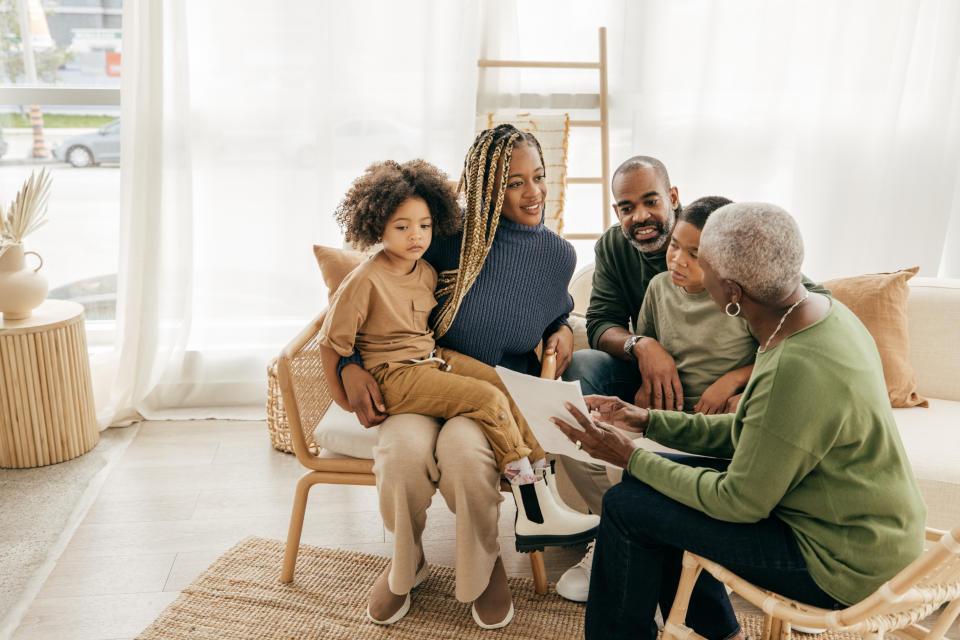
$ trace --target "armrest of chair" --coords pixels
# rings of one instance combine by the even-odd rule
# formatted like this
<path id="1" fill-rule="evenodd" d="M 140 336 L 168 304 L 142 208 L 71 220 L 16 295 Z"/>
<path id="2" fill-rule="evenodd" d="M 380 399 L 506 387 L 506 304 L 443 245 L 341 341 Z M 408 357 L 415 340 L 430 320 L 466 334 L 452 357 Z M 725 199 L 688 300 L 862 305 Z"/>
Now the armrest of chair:
<path id="1" fill-rule="evenodd" d="M 947 531 L 933 528 L 928 526 L 925 530 L 925 537 L 926 541 L 931 542 L 936 542 L 940 540 L 942 536 L 948 533 Z"/>
<path id="2" fill-rule="evenodd" d="M 281 352 L 277 364 L 278 381 L 290 429 L 290 434 L 296 456 L 303 466 L 315 468 L 316 458 L 308 451 L 305 435 L 308 431 L 312 432 L 323 417 L 332 402 L 322 366 L 317 338 L 325 315 L 325 311 L 312 321 L 291 340 Z"/>
<path id="3" fill-rule="evenodd" d="M 548 354 L 543 357 L 541 364 L 541 378 L 554 380 L 556 377 L 556 353 L 552 354 Z"/>

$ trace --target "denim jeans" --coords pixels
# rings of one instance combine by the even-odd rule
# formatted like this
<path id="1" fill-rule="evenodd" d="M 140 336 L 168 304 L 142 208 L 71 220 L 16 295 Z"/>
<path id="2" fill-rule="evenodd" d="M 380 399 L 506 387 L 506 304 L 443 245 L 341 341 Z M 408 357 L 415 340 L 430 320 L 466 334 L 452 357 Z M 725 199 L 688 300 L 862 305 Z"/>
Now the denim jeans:
<path id="1" fill-rule="evenodd" d="M 635 395 L 641 384 L 641 378 L 636 362 L 620 360 L 603 351 L 588 349 L 573 352 L 571 363 L 562 376 L 563 380 L 570 381 L 580 380 L 583 395 L 596 394 L 619 397 L 628 402 L 633 402 Z"/>
<path id="2" fill-rule="evenodd" d="M 683 550 L 687 550 L 719 563 L 754 584 L 818 607 L 839 609 L 842 605 L 821 590 L 811 578 L 791 529 L 774 515 L 756 523 L 734 523 L 717 520 L 667 497 L 625 472 L 623 481 L 606 492 L 592 568 L 584 632 L 587 639 L 656 638 L 655 610 L 659 603 L 665 620 L 672 606 L 680 576 Z M 708 640 L 726 640 L 740 631 L 724 586 L 704 570 L 695 585 L 685 623 Z M 664 454 L 679 464 L 725 470 L 730 461 L 695 456 Z"/>

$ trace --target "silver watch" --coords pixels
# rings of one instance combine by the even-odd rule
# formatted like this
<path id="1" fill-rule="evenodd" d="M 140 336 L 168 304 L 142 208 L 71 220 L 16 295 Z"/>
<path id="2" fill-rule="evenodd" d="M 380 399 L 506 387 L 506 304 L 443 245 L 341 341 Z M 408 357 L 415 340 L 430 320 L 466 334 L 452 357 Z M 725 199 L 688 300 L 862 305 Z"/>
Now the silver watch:
<path id="1" fill-rule="evenodd" d="M 625 354 L 632 359 L 636 359 L 633 353 L 633 349 L 635 345 L 643 336 L 637 335 L 632 335 L 626 339 L 623 348 Z"/>

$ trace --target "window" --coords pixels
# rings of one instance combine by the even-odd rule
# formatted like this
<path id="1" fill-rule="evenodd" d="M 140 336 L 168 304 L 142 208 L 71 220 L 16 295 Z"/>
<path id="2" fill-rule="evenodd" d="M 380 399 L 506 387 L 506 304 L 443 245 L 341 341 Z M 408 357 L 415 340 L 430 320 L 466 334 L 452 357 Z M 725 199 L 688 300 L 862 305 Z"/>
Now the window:
<path id="1" fill-rule="evenodd" d="M 51 298 L 72 299 L 85 306 L 90 347 L 111 343 L 115 315 L 119 230 L 120 174 L 120 83 L 122 44 L 122 0 L 0 0 L 0 159 L 0 205 L 6 206 L 32 172 L 44 167 L 53 176 L 46 225 L 25 239 L 25 246 L 42 255 Z"/>

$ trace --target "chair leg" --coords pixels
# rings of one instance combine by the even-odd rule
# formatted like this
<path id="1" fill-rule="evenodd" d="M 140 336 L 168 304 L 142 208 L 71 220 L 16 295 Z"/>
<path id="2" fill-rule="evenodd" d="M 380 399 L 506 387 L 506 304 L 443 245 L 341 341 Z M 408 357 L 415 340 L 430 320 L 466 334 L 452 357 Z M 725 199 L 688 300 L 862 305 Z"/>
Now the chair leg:
<path id="1" fill-rule="evenodd" d="M 788 621 L 781 621 L 780 630 L 780 635 L 779 633 L 780 640 L 791 640 L 792 624 Z"/>
<path id="2" fill-rule="evenodd" d="M 531 568 L 534 580 L 535 592 L 539 595 L 545 595 L 547 592 L 547 583 L 545 567 L 542 551 L 533 551 L 530 555 Z"/>
<path id="3" fill-rule="evenodd" d="M 685 551 L 682 560 L 682 571 L 674 600 L 664 624 L 663 636 L 666 640 L 687 637 L 685 622 L 690 598 L 696 582 L 702 569 L 693 555 Z"/>
<path id="4" fill-rule="evenodd" d="M 956 599 L 948 604 L 939 615 L 927 638 L 930 640 L 940 640 L 960 614 L 960 599 Z"/>
<path id="5" fill-rule="evenodd" d="M 295 497 L 290 522 L 280 580 L 284 584 L 292 581 L 301 538 L 307 500 L 310 488 L 318 481 L 315 476 L 315 472 L 311 471 L 302 476 L 296 485 Z"/>
<path id="6" fill-rule="evenodd" d="M 774 629 L 775 625 L 778 625 L 778 621 L 774 619 L 771 615 L 765 613 L 764 617 L 763 628 L 761 636 L 761 640 L 778 640 L 774 635 Z"/>

